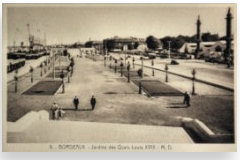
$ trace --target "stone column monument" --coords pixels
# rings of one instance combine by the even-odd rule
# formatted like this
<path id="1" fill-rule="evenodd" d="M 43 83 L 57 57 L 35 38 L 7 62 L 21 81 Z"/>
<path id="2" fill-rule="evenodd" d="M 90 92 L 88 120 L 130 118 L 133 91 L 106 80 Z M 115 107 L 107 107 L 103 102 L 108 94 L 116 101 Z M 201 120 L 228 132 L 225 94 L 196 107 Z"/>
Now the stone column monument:
<path id="1" fill-rule="evenodd" d="M 198 56 L 198 54 L 200 50 L 200 46 L 201 38 L 200 27 L 201 25 L 200 16 L 198 16 L 197 23 L 196 22 L 197 28 L 197 36 L 196 34 L 197 38 L 196 36 L 197 40 L 197 44 L 195 52 L 195 58 L 199 57 Z"/>
<path id="2" fill-rule="evenodd" d="M 226 18 L 226 48 L 224 56 L 225 60 L 225 62 L 229 63 L 228 60 L 229 62 L 229 58 L 231 51 L 231 43 L 232 39 L 231 30 L 231 24 L 232 18 L 233 18 L 229 7 L 228 12 Z"/>

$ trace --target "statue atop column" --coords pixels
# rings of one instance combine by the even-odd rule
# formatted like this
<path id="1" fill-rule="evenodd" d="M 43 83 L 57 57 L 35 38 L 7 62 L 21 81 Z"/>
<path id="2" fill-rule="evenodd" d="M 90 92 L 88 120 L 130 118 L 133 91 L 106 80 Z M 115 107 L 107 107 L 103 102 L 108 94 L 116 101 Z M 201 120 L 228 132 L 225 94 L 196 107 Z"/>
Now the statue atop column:
<path id="1" fill-rule="evenodd" d="M 230 66 L 230 62 L 231 46 L 232 37 L 231 28 L 231 24 L 232 18 L 233 18 L 229 7 L 226 18 L 226 49 L 224 53 L 224 57 L 225 61 L 228 65 L 230 68 L 229 64 Z"/>
<path id="2" fill-rule="evenodd" d="M 201 23 L 199 14 L 198 16 L 197 23 L 196 22 L 197 28 L 197 33 L 196 37 L 197 41 L 196 39 L 197 44 L 195 52 L 195 57 L 196 59 L 200 50 L 201 35 L 200 30 Z"/>

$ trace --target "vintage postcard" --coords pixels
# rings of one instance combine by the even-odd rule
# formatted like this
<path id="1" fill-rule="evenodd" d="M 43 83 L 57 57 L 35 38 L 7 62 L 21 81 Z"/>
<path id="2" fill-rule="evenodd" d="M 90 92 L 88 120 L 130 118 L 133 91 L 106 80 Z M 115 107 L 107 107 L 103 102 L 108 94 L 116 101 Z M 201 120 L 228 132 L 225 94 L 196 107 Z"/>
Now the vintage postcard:
<path id="1" fill-rule="evenodd" d="M 8 152 L 15 151 L 19 152 L 23 151 L 82 152 L 88 151 L 121 152 L 172 152 L 176 151 L 183 152 L 236 152 L 236 62 L 237 44 L 236 40 L 237 28 L 237 4 L 3 4 L 3 40 L 2 57 L 3 89 L 2 93 L 3 135 L 3 151 Z"/>

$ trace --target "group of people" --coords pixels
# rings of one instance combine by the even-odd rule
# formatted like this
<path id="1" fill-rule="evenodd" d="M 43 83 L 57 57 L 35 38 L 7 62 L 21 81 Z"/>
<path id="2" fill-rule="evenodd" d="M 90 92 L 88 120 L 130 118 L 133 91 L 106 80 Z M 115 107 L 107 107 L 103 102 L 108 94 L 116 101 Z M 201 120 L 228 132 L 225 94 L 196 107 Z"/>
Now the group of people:
<path id="1" fill-rule="evenodd" d="M 93 96 L 95 95 L 93 95 L 90 100 L 91 109 L 94 110 L 96 103 L 96 98 Z M 76 95 L 74 99 L 73 98 L 73 103 L 76 111 L 77 109 L 78 111 L 79 104 L 79 100 Z"/>
<path id="2" fill-rule="evenodd" d="M 62 108 L 63 107 L 58 106 L 56 102 L 54 102 L 51 108 L 51 116 L 53 120 L 57 120 L 63 117 L 64 113 L 65 113 Z M 189 106 L 190 108 L 190 95 L 187 91 L 186 93 L 185 91 L 184 96 L 183 104 L 186 104 L 188 108 Z M 77 112 L 79 105 L 79 100 L 77 96 L 75 96 L 73 100 L 74 107 L 76 108 L 74 108 Z M 97 102 L 95 97 L 93 95 L 90 100 L 91 109 L 94 110 L 95 108 L 96 102 Z"/>
<path id="3" fill-rule="evenodd" d="M 65 113 L 65 112 L 61 106 L 57 106 L 59 105 L 55 102 L 54 102 L 51 107 L 50 111 L 51 119 L 56 120 L 60 119 L 61 118 L 62 118 Z M 91 108 L 91 110 L 94 110 L 95 108 L 96 103 L 96 99 L 93 95 L 90 100 Z M 76 95 L 75 98 L 73 100 L 74 107 L 75 111 L 77 111 L 79 106 L 79 100 Z"/>
<path id="4" fill-rule="evenodd" d="M 66 111 L 63 111 L 62 107 L 58 106 L 56 102 L 54 102 L 51 108 L 51 119 L 56 120 L 57 120 L 63 117 L 63 116 L 65 112 Z"/>

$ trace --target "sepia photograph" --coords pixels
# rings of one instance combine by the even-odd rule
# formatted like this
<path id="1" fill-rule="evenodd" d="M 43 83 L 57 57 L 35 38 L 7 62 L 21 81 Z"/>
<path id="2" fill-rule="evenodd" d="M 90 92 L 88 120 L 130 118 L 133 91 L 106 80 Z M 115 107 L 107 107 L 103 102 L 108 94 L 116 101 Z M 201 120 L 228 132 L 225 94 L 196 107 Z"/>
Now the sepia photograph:
<path id="1" fill-rule="evenodd" d="M 236 93 L 237 87 L 236 83 L 237 25 L 237 4 L 231 3 L 219 4 L 215 3 L 207 4 L 96 4 L 12 4 L 2 3 L 2 10 L 2 106 L 3 127 L 2 135 L 3 151 L 8 152 L 36 151 L 65 152 L 105 151 L 110 152 L 172 152 L 176 151 L 185 152 L 223 152 L 233 152 L 237 151 L 236 132 Z"/>

